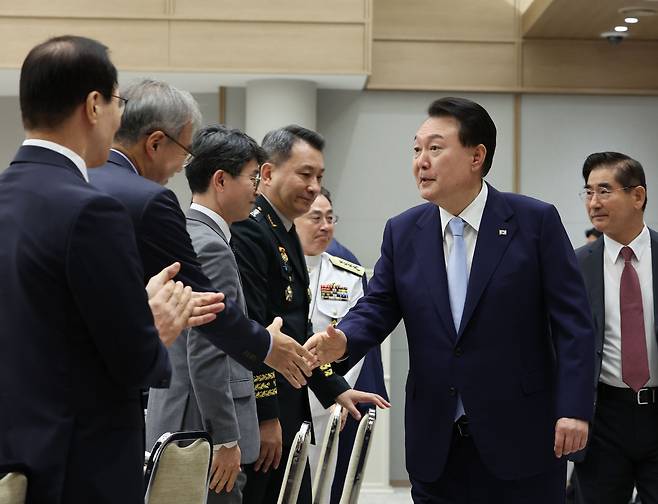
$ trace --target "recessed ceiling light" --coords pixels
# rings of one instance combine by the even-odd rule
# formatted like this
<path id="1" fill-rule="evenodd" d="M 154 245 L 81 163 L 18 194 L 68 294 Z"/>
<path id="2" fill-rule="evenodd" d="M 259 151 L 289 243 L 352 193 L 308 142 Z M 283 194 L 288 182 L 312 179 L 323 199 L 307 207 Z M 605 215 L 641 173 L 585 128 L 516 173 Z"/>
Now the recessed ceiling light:
<path id="1" fill-rule="evenodd" d="M 628 31 L 628 27 L 626 26 L 615 26 L 614 28 L 615 32 L 624 32 Z"/>
<path id="2" fill-rule="evenodd" d="M 625 23 L 632 24 L 638 23 L 639 19 L 634 17 L 628 17 L 624 19 Z"/>

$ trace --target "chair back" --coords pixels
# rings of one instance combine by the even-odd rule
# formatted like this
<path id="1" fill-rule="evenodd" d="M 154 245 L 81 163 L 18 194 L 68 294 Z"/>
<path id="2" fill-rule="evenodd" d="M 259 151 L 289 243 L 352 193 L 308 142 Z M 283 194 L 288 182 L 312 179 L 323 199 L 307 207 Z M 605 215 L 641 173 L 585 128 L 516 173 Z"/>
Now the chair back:
<path id="1" fill-rule="evenodd" d="M 17 472 L 10 472 L 5 474 L 0 474 L 0 503 L 5 504 L 24 504 L 26 497 L 28 480 L 24 474 Z"/>
<path id="2" fill-rule="evenodd" d="M 280 504 L 296 504 L 308 456 L 308 448 L 311 436 L 311 426 L 310 422 L 306 421 L 301 424 L 300 430 L 296 434 L 288 458 L 282 484 L 277 503 Z"/>
<path id="3" fill-rule="evenodd" d="M 154 445 L 145 470 L 145 504 L 173 504 L 177 503 L 196 504 L 206 504 L 208 489 L 208 478 L 212 456 L 212 441 L 208 433 L 201 431 L 164 433 Z"/>
<path id="4" fill-rule="evenodd" d="M 353 448 L 351 454 L 344 485 L 339 504 L 357 504 L 364 472 L 370 449 L 372 437 L 376 420 L 376 409 L 370 408 L 367 414 L 363 416 L 359 424 Z"/>
<path id="5" fill-rule="evenodd" d="M 340 431 L 342 407 L 340 405 L 336 405 L 333 410 L 328 421 L 322 443 L 319 456 L 318 465 L 313 483 L 313 488 L 312 492 L 313 498 L 313 504 L 319 504 L 325 501 L 324 497 L 326 493 L 331 491 L 331 481 L 327 481 L 327 475 L 330 463 L 335 463 L 334 455 L 337 451 Z"/>

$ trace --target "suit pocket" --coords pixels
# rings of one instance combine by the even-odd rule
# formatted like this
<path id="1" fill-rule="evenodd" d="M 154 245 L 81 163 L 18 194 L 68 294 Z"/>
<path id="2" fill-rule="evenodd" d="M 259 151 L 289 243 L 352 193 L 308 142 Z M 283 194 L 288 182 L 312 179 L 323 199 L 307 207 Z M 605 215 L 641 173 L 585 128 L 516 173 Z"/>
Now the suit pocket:
<path id="1" fill-rule="evenodd" d="M 252 379 L 246 379 L 244 380 L 238 380 L 230 382 L 231 391 L 233 398 L 241 398 L 248 397 L 254 393 L 254 388 Z"/>
<path id="2" fill-rule="evenodd" d="M 543 390 L 547 388 L 549 380 L 549 376 L 545 373 L 540 371 L 535 371 L 527 374 L 523 377 L 521 386 L 524 394 L 529 395 Z"/>

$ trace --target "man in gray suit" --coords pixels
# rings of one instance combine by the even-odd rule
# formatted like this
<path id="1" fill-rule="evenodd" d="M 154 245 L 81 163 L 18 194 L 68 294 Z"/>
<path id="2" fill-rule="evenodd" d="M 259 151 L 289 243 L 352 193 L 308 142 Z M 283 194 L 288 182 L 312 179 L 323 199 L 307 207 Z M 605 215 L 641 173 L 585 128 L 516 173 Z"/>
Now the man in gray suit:
<path id="1" fill-rule="evenodd" d="M 174 371 L 170 389 L 152 389 L 147 420 L 147 437 L 150 444 L 166 431 L 202 429 L 210 432 L 214 445 L 208 502 L 241 503 L 246 477 L 240 466 L 255 462 L 259 453 L 260 442 L 252 373 L 214 346 L 196 330 L 189 330 L 169 350 Z M 193 202 L 187 216 L 187 228 L 203 271 L 216 289 L 235 301 L 246 314 L 246 306 L 236 261 L 230 246 L 230 224 L 246 219 L 253 205 L 259 180 L 259 166 L 265 159 L 264 153 L 255 141 L 242 132 L 216 125 L 201 129 L 195 136 L 191 149 L 195 156 L 186 166 L 186 173 L 193 196 Z"/>

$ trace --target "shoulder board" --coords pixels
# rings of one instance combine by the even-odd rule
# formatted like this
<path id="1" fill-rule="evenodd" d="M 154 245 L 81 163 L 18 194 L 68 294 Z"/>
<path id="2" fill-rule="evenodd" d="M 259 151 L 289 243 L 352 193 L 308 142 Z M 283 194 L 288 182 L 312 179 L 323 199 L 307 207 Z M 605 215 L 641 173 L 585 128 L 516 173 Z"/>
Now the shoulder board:
<path id="1" fill-rule="evenodd" d="M 261 208 L 259 207 L 255 207 L 250 213 L 250 217 L 255 219 L 259 221 L 263 219 L 264 215 Z"/>
<path id="2" fill-rule="evenodd" d="M 354 274 L 358 276 L 363 276 L 365 273 L 365 268 L 352 262 L 345 260 L 345 259 L 327 254 L 332 264 L 336 267 Z"/>

